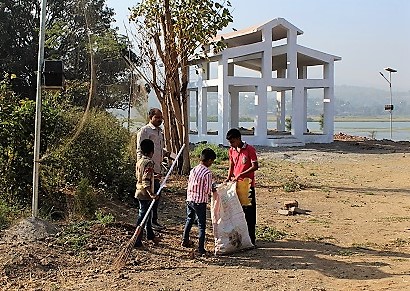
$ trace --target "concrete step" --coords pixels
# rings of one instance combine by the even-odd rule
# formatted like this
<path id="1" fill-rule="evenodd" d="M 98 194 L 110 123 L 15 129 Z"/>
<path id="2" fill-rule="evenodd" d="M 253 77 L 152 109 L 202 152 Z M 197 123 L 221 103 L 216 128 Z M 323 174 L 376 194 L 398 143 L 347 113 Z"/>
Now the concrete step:
<path id="1" fill-rule="evenodd" d="M 274 136 L 269 136 L 268 139 L 269 146 L 276 147 L 294 147 L 303 146 L 306 144 L 293 136 L 291 135 L 276 135 Z"/>

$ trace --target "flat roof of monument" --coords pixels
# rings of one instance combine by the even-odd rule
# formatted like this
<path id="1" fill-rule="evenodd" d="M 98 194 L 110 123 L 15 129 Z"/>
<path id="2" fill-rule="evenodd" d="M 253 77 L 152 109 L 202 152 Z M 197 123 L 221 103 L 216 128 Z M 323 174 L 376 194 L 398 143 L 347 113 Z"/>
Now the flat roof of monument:
<path id="1" fill-rule="evenodd" d="M 262 41 L 262 29 L 272 29 L 272 40 L 275 41 L 286 38 L 288 30 L 295 30 L 299 36 L 304 32 L 283 18 L 276 18 L 269 21 L 262 24 L 256 25 L 243 29 L 223 34 L 219 34 L 212 40 L 217 41 L 223 39 L 228 47 L 234 47 L 248 44 L 255 43 Z"/>

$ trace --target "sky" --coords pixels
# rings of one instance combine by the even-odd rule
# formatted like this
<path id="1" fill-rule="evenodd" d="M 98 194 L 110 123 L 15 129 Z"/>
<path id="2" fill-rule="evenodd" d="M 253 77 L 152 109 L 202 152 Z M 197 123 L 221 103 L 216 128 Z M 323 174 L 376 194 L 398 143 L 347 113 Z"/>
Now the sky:
<path id="1" fill-rule="evenodd" d="M 222 32 L 231 32 L 233 28 L 239 30 L 277 18 L 284 18 L 304 32 L 302 35 L 298 36 L 298 44 L 333 55 L 341 57 L 341 61 L 336 62 L 335 69 L 335 86 L 345 85 L 367 87 L 385 90 L 389 90 L 389 83 L 379 74 L 380 70 L 388 79 L 390 74 L 383 69 L 389 67 L 397 70 L 397 73 L 392 73 L 392 91 L 410 91 L 410 0 L 262 0 L 231 0 L 231 12 L 235 21 Z M 128 25 L 128 8 L 140 1 L 107 0 L 107 6 L 115 9 L 117 24 L 121 31 L 125 31 L 124 23 Z"/>

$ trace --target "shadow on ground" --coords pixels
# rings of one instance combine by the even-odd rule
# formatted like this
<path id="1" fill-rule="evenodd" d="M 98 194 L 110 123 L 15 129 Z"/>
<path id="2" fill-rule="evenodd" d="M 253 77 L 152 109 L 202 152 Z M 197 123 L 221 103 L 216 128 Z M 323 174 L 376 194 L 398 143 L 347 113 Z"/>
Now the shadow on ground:
<path id="1" fill-rule="evenodd" d="M 286 240 L 287 241 L 267 242 L 258 242 L 258 249 L 252 250 L 223 257 L 218 257 L 214 263 L 223 266 L 238 266 L 261 269 L 274 270 L 293 270 L 297 269 L 314 270 L 319 272 L 327 276 L 342 279 L 348 279 L 363 280 L 387 278 L 394 275 L 385 272 L 379 269 L 390 264 L 385 261 L 387 257 L 397 260 L 410 259 L 410 254 L 406 253 L 386 251 L 379 251 L 368 248 L 348 247 L 342 247 L 328 243 L 320 243 L 312 241 L 308 241 Z"/>

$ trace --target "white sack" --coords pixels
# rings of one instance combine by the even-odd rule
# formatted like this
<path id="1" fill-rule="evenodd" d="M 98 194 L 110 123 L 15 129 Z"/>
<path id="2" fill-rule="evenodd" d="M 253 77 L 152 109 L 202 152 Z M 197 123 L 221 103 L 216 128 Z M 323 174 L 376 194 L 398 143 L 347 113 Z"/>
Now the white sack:
<path id="1" fill-rule="evenodd" d="M 213 195 L 211 202 L 211 213 L 213 228 L 213 232 L 215 240 L 215 255 L 222 254 L 226 254 L 254 247 L 250 239 L 244 213 L 236 192 L 236 183 L 221 184 L 217 189 L 217 195 Z"/>

